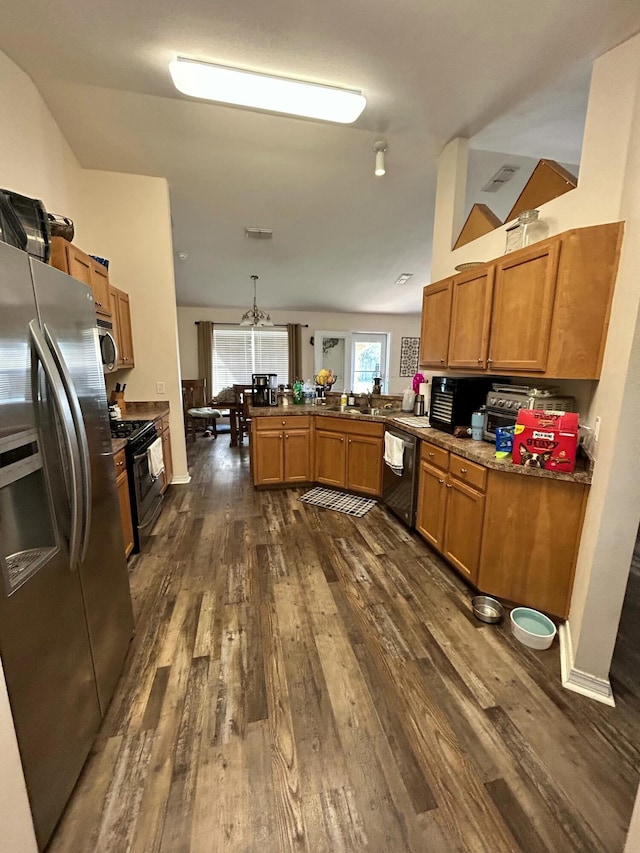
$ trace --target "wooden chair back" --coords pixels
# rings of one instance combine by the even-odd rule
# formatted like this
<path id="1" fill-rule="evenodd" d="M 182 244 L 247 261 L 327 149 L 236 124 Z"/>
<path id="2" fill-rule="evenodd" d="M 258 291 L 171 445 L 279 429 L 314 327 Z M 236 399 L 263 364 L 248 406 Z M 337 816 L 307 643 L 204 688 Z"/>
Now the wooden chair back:
<path id="1" fill-rule="evenodd" d="M 238 407 L 237 412 L 238 438 L 238 442 L 242 443 L 245 435 L 249 436 L 251 420 L 249 413 L 249 407 L 251 399 L 252 385 L 238 384 L 234 384 L 233 388 L 236 399 L 236 403 Z"/>
<path id="2" fill-rule="evenodd" d="M 206 379 L 182 379 L 183 407 L 185 413 L 188 409 L 195 408 L 199 408 L 208 405 L 206 390 Z"/>

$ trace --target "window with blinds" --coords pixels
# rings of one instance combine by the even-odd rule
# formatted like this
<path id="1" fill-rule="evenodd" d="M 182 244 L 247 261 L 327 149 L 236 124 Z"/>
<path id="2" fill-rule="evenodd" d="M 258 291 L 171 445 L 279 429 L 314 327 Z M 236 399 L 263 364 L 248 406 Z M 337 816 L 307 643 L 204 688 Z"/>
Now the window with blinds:
<path id="1" fill-rule="evenodd" d="M 276 373 L 278 377 L 278 384 L 287 384 L 289 364 L 287 332 L 285 328 L 267 327 L 262 328 L 244 327 L 226 327 L 215 325 L 213 332 L 213 393 L 214 397 L 222 388 L 235 384 L 251 384 L 253 373 Z"/>

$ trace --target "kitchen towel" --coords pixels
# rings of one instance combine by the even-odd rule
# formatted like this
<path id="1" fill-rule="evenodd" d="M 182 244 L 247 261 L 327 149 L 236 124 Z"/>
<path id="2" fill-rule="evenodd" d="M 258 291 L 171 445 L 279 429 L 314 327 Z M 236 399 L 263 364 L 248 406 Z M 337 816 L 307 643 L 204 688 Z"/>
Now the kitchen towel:
<path id="1" fill-rule="evenodd" d="M 164 464 L 162 446 L 162 440 L 159 436 L 150 446 L 147 451 L 149 470 L 153 478 L 156 479 L 165 468 Z"/>
<path id="2" fill-rule="evenodd" d="M 403 463 L 404 443 L 402 439 L 386 431 L 385 436 L 385 442 L 384 461 L 392 470 L 396 475 L 401 476 L 403 469 Z"/>

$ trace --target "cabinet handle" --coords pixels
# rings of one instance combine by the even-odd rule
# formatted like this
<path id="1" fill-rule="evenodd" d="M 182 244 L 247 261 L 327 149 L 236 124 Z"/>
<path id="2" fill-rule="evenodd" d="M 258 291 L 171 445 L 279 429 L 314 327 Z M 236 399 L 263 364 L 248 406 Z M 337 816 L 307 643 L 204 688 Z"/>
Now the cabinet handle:
<path id="1" fill-rule="evenodd" d="M 350 438 L 348 441 L 349 444 L 353 442 L 352 441 Z"/>
<path id="2" fill-rule="evenodd" d="M 344 438 L 341 438 L 340 441 L 342 443 L 344 442 Z"/>
<path id="3" fill-rule="evenodd" d="M 493 359 L 492 358 L 488 358 L 487 361 L 487 363 L 492 363 L 493 361 Z"/>
<path id="4" fill-rule="evenodd" d="M 445 361 L 444 358 L 441 358 L 440 361 L 441 364 L 444 364 Z"/>
<path id="5" fill-rule="evenodd" d="M 285 420 L 281 420 L 283 421 L 281 422 L 284 427 L 286 425 L 286 421 Z"/>
<path id="6" fill-rule="evenodd" d="M 446 488 L 452 488 L 452 485 L 448 483 L 446 484 Z"/>
<path id="7" fill-rule="evenodd" d="M 441 484 L 445 483 L 444 482 L 444 479 L 438 478 L 438 482 Z"/>
<path id="8" fill-rule="evenodd" d="M 468 472 L 466 468 L 460 468 L 460 473 L 465 474 Z"/>
<path id="9" fill-rule="evenodd" d="M 478 358 L 477 361 L 480 365 L 482 362 L 482 358 Z"/>
<path id="10" fill-rule="evenodd" d="M 286 440 L 287 438 L 288 440 L 289 436 L 287 433 L 284 437 L 285 437 Z"/>
<path id="11" fill-rule="evenodd" d="M 429 457 L 434 457 L 435 453 L 434 452 L 430 452 L 428 453 Z"/>

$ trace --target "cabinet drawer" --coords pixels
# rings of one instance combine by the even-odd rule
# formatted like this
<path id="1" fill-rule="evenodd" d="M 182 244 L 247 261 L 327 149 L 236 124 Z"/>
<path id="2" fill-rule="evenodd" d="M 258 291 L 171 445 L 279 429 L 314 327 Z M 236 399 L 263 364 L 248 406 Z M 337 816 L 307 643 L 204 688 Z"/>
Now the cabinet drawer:
<path id="1" fill-rule="evenodd" d="M 125 449 L 122 449 L 115 454 L 113 458 L 116 477 L 120 476 L 126 469 Z"/>
<path id="2" fill-rule="evenodd" d="M 484 467 L 451 453 L 449 461 L 449 470 L 452 475 L 471 486 L 482 491 L 486 490 L 486 477 L 487 471 Z"/>
<path id="3" fill-rule="evenodd" d="M 435 445 L 423 441 L 421 444 L 421 460 L 441 468 L 447 471 L 449 460 L 449 451 L 443 449 Z"/>
<path id="4" fill-rule="evenodd" d="M 301 415 L 299 416 L 277 416 L 254 417 L 254 421 L 256 426 L 256 430 L 260 431 L 265 430 L 278 430 L 283 428 L 288 429 L 309 429 L 310 425 L 310 417 Z"/>

